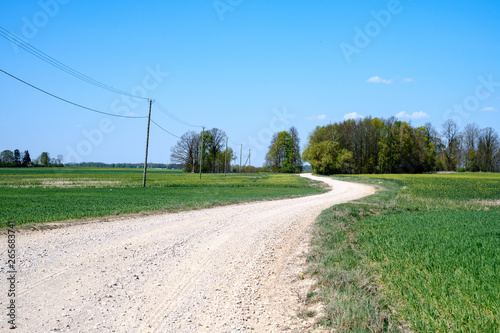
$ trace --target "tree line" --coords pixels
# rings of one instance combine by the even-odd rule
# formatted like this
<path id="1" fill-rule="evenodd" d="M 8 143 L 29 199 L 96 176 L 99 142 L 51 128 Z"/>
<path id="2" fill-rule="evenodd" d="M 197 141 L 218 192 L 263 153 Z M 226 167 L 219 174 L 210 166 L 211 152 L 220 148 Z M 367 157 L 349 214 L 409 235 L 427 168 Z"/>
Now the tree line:
<path id="1" fill-rule="evenodd" d="M 92 162 L 79 162 L 77 163 L 69 163 L 65 164 L 66 166 L 77 167 L 92 167 L 113 168 L 143 168 L 145 163 L 114 163 Z M 181 170 L 183 166 L 176 164 L 155 163 L 151 162 L 147 164 L 148 168 L 159 169 L 170 169 Z"/>
<path id="2" fill-rule="evenodd" d="M 415 127 L 404 121 L 400 121 L 393 117 L 387 119 L 367 117 L 363 119 L 349 120 L 318 127 L 310 134 L 306 148 L 302 155 L 303 160 L 310 163 L 314 172 L 320 174 L 333 174 L 350 173 L 354 174 L 369 173 L 418 173 L 440 171 L 472 171 L 495 172 L 500 171 L 500 142 L 498 134 L 493 128 L 489 127 L 481 129 L 474 123 L 468 125 L 461 131 L 458 125 L 452 120 L 446 120 L 439 131 L 431 123 L 427 123 L 423 126 Z"/>
<path id="3" fill-rule="evenodd" d="M 269 172 L 300 173 L 302 170 L 302 161 L 300 153 L 300 142 L 297 129 L 293 127 L 288 131 L 284 131 L 274 134 L 269 147 L 269 151 L 266 155 L 266 162 L 264 166 L 257 168 L 250 165 L 249 156 L 238 165 L 230 163 L 237 160 L 232 148 L 226 146 L 227 136 L 225 132 L 216 128 L 200 132 L 190 131 L 183 134 L 176 144 L 171 150 L 171 162 L 183 165 L 183 171 L 188 172 L 197 173 L 201 171 L 205 173 L 234 172 Z"/>
<path id="4" fill-rule="evenodd" d="M 57 158 L 51 158 L 49 152 L 42 152 L 40 156 L 32 160 L 28 149 L 21 153 L 18 148 L 13 151 L 9 150 L 5 150 L 0 153 L 0 167 L 49 167 L 51 166 L 56 167 L 60 167 L 64 166 L 62 163 L 63 156 L 58 154 Z"/>

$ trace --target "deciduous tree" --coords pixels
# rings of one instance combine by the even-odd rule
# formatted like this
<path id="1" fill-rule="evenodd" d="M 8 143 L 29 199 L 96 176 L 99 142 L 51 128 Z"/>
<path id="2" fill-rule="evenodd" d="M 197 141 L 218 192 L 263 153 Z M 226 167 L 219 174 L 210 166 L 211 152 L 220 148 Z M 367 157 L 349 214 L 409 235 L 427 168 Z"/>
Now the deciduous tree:
<path id="1" fill-rule="evenodd" d="M 442 135 L 444 139 L 444 149 L 442 150 L 442 154 L 446 170 L 451 171 L 456 171 L 459 162 L 460 146 L 460 134 L 458 125 L 452 120 L 448 119 L 443 125 Z"/>
<path id="2" fill-rule="evenodd" d="M 481 131 L 478 140 L 477 158 L 480 170 L 487 172 L 493 172 L 495 168 L 495 162 L 496 155 L 499 149 L 500 144 L 498 135 L 493 128 L 487 127 Z"/>
<path id="3" fill-rule="evenodd" d="M 4 165 L 8 166 L 12 166 L 14 163 L 14 155 L 12 151 L 10 150 L 5 150 L 0 153 L 0 162 Z"/>
<path id="4" fill-rule="evenodd" d="M 293 173 L 297 173 L 302 171 L 302 161 L 300 155 L 300 151 L 299 144 L 300 142 L 296 128 L 292 127 L 289 132 L 285 131 L 274 134 L 271 140 L 268 153 L 266 155 L 266 166 L 274 172 Z"/>
<path id="5" fill-rule="evenodd" d="M 171 162 L 178 164 L 183 165 L 185 172 L 199 172 L 199 158 L 200 138 L 199 134 L 193 131 L 190 131 L 183 134 L 175 146 L 171 148 Z"/>

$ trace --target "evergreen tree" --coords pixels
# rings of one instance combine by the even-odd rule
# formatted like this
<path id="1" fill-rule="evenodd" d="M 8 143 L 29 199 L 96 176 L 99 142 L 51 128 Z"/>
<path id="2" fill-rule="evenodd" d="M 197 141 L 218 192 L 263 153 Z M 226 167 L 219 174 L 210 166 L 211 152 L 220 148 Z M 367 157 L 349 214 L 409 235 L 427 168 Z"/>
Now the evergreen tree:
<path id="1" fill-rule="evenodd" d="M 28 150 L 25 150 L 23 156 L 22 160 L 22 164 L 25 168 L 26 167 L 31 165 L 31 160 L 30 155 Z"/>
<path id="2" fill-rule="evenodd" d="M 21 159 L 20 152 L 17 148 L 16 150 L 15 148 L 13 158 L 15 166 L 20 166 L 21 164 Z"/>

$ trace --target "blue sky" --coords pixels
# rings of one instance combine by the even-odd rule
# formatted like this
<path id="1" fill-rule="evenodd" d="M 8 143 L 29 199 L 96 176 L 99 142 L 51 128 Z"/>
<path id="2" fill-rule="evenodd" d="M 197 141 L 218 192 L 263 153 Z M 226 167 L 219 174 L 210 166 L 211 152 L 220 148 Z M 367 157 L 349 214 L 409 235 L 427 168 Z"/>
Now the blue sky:
<path id="1" fill-rule="evenodd" d="M 452 118 L 462 127 L 474 121 L 482 128 L 490 126 L 500 132 L 500 19 L 500 1 L 385 1 L 248 1 L 244 0 L 148 1 L 101 1 L 43 0 L 38 1 L 4 1 L 0 3 L 0 26 L 66 65 L 94 79 L 123 91 L 153 98 L 182 122 L 167 117 L 159 108 L 153 106 L 152 119 L 168 131 L 179 136 L 187 131 L 200 129 L 185 124 L 220 128 L 228 134 L 230 146 L 237 152 L 242 143 L 245 157 L 252 148 L 252 165 L 262 165 L 271 133 L 297 126 L 303 145 L 313 128 L 350 117 L 370 116 L 387 118 L 393 116 L 419 126 L 430 120 L 438 130 L 446 119 Z M 53 156 L 62 154 L 65 161 L 143 162 L 147 119 L 123 119 L 90 112 L 59 101 L 0 73 L 0 109 L 1 115 L 0 150 L 28 149 L 34 158 L 46 150 Z M 0 37 L 0 68 L 34 85 L 68 100 L 109 113 L 144 117 L 148 110 L 147 101 L 131 99 L 91 85 L 63 72 Z M 149 161 L 169 163 L 170 149 L 178 140 L 152 124 Z"/>

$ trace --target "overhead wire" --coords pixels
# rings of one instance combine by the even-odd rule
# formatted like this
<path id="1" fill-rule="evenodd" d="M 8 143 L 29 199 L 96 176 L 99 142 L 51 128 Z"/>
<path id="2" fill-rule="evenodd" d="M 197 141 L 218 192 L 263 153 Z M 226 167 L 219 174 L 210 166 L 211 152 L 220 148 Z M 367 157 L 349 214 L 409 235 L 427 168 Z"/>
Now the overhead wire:
<path id="1" fill-rule="evenodd" d="M 21 79 L 1 69 L 0 68 L 0 72 L 1 72 L 19 81 L 31 87 L 50 96 L 70 104 L 90 111 L 115 117 L 128 118 L 147 118 L 147 116 L 129 116 L 112 114 L 107 112 L 102 111 L 87 107 L 77 103 L 68 100 L 58 96 L 40 88 Z"/>
<path id="2" fill-rule="evenodd" d="M 154 106 L 163 113 L 172 119 L 178 122 L 187 126 L 201 128 L 203 126 L 193 125 L 184 121 L 176 116 L 171 112 L 161 105 L 160 103 L 156 102 L 152 105 Z"/>
<path id="3" fill-rule="evenodd" d="M 181 137 L 178 136 L 168 131 L 161 126 L 152 119 L 151 120 L 152 124 L 153 123 L 162 130 L 167 133 L 170 134 L 170 135 L 180 139 Z"/>
<path id="4" fill-rule="evenodd" d="M 26 42 L 24 40 L 0 26 L 0 36 L 13 43 L 28 52 L 51 65 L 81 80 L 103 89 L 119 94 L 145 100 L 149 100 L 151 98 L 134 95 L 105 84 L 90 77 L 66 65 Z M 115 117 L 128 118 L 147 118 L 147 116 L 133 116 L 117 115 L 87 107 L 58 96 L 25 81 L 1 69 L 0 70 L 1 72 L 37 90 L 57 99 L 73 105 L 90 111 Z M 167 116 L 176 121 L 187 126 L 201 128 L 202 126 L 194 125 L 184 121 L 168 110 L 156 101 L 153 105 L 159 110 Z M 179 139 L 180 137 L 168 131 L 151 119 L 154 124 L 167 133 Z"/>
<path id="5" fill-rule="evenodd" d="M 54 58 L 50 56 L 26 42 L 16 35 L 10 32 L 4 28 L 0 26 L 0 36 L 4 38 L 25 50 L 33 55 L 59 69 L 73 76 L 93 85 L 101 88 L 118 94 L 125 95 L 139 99 L 147 100 L 151 99 L 146 97 L 134 95 L 118 89 L 94 79 L 62 63 Z"/>

